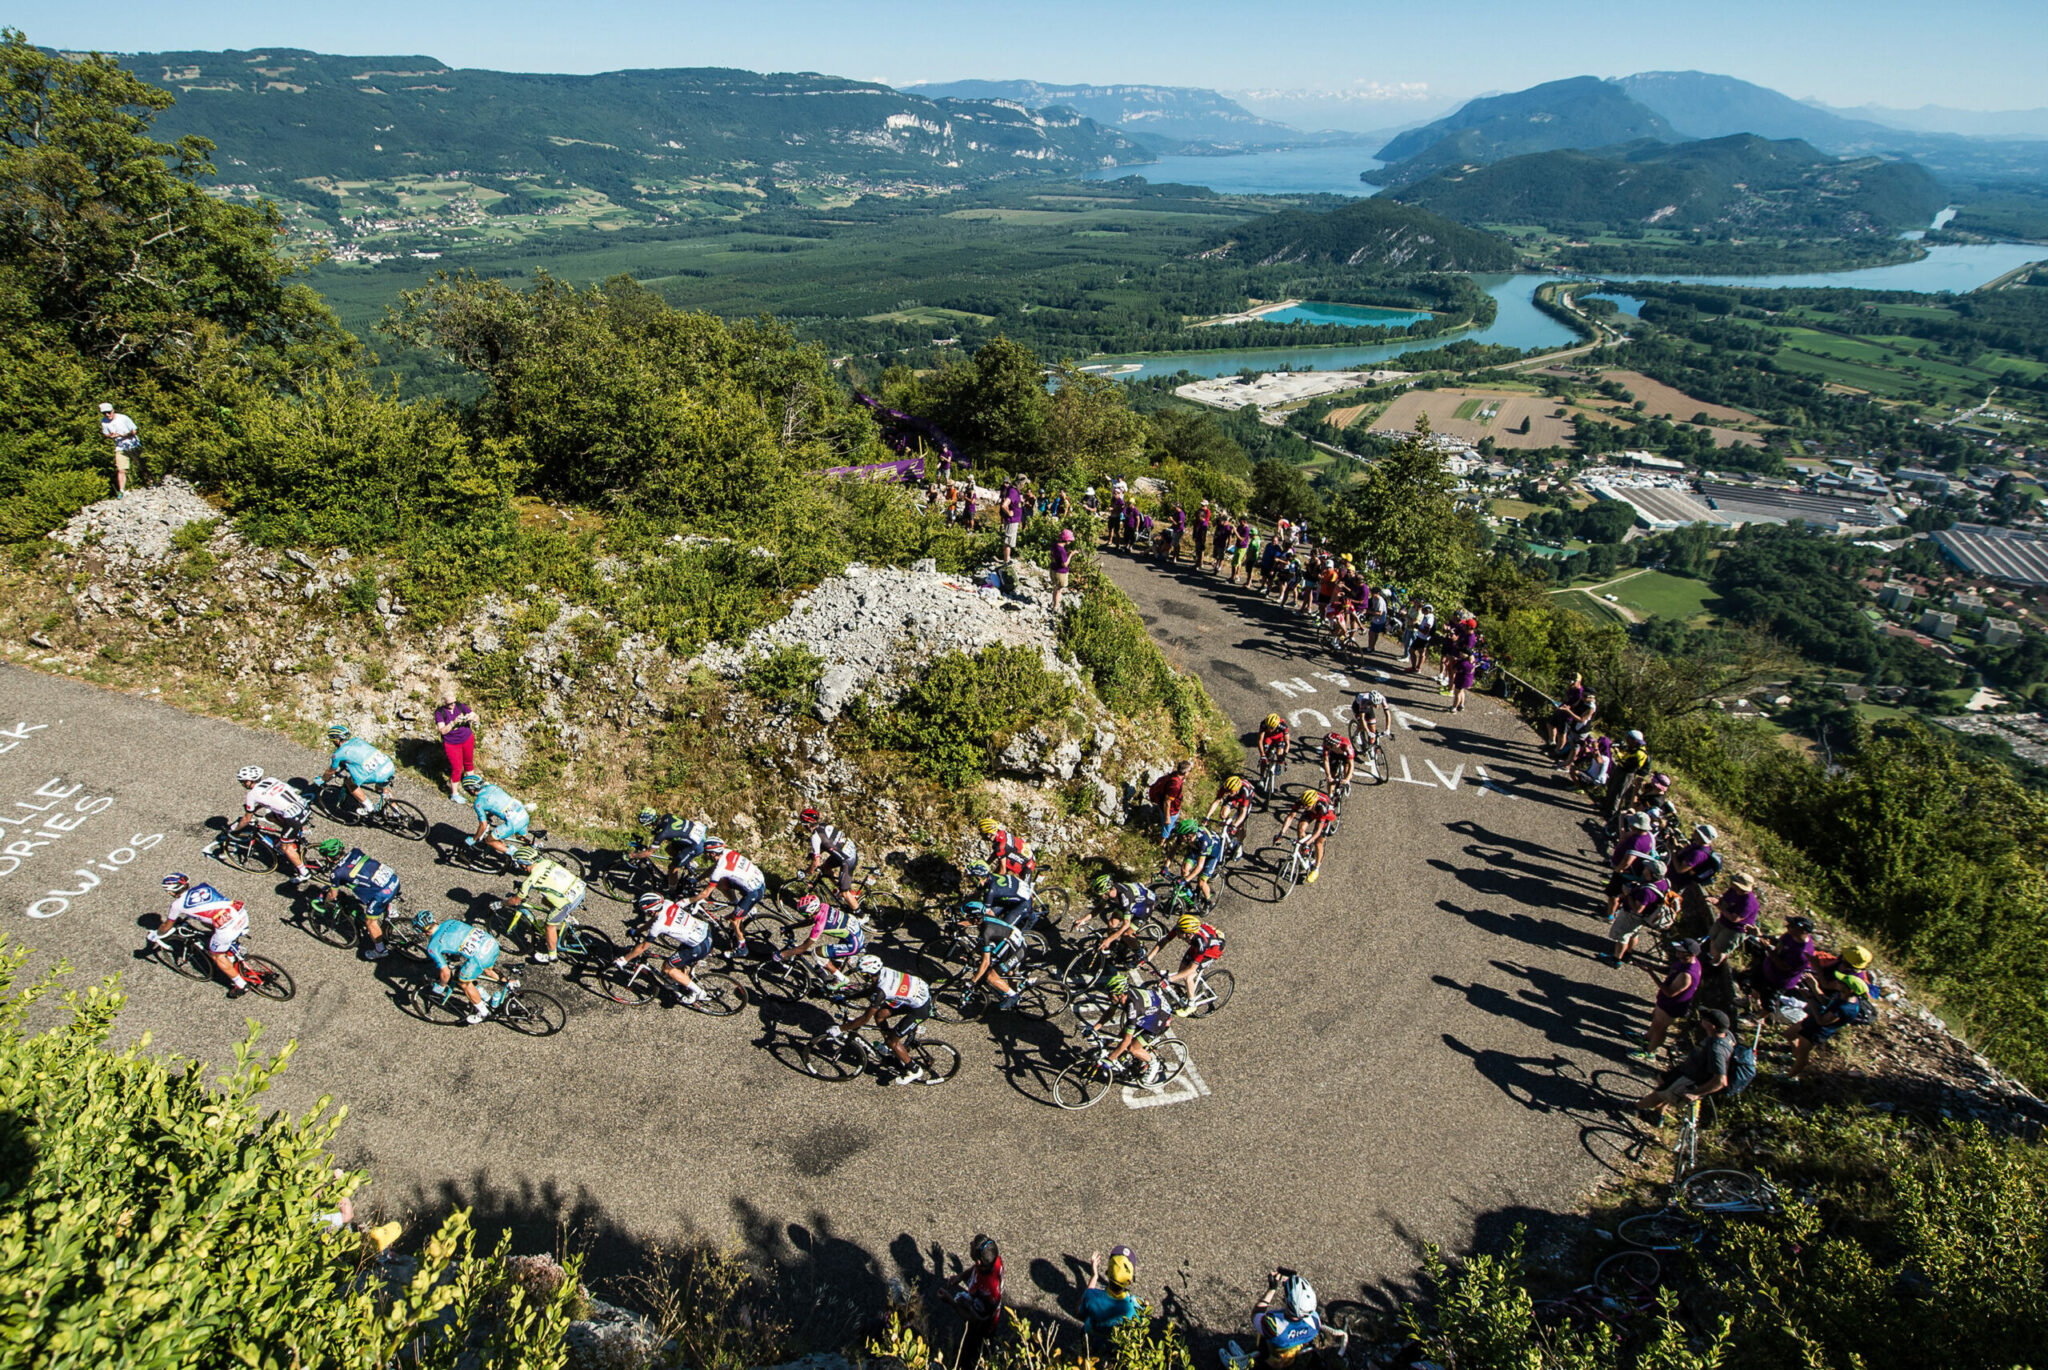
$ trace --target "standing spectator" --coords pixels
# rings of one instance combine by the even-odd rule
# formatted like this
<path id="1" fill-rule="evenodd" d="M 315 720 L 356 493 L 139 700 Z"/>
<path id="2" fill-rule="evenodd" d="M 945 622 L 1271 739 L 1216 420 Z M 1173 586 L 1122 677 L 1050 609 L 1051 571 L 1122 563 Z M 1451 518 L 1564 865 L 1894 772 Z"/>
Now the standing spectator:
<path id="1" fill-rule="evenodd" d="M 1191 757 L 1178 763 L 1174 770 L 1167 772 L 1154 781 L 1147 792 L 1147 798 L 1163 812 L 1161 845 L 1170 840 L 1175 823 L 1183 807 L 1186 783 L 1194 764 Z"/>
<path id="2" fill-rule="evenodd" d="M 1001 1257 L 995 1240 L 985 1234 L 977 1234 L 970 1245 L 971 1268 L 953 1277 L 951 1299 L 965 1321 L 966 1327 L 958 1357 L 954 1363 L 955 1370 L 975 1370 L 987 1341 L 1000 1327 L 1003 1301 Z"/>
<path id="3" fill-rule="evenodd" d="M 1012 561 L 1024 517 L 1025 498 L 1016 480 L 1012 477 L 1006 483 L 1000 497 L 1001 512 L 1003 523 L 1003 546 L 1002 561 L 1006 566 Z"/>
<path id="4" fill-rule="evenodd" d="M 1112 1248 L 1106 1267 L 1099 1251 L 1092 1254 L 1090 1283 L 1081 1296 L 1080 1311 L 1084 1335 L 1091 1341 L 1099 1340 L 1106 1346 L 1115 1328 L 1136 1319 L 1144 1307 L 1131 1292 L 1135 1277 L 1133 1254 L 1129 1247 L 1120 1245 Z"/>
<path id="5" fill-rule="evenodd" d="M 1195 520 L 1193 550 L 1193 562 L 1198 570 L 1203 562 L 1205 544 L 1212 524 L 1212 514 L 1209 500 L 1204 499 L 1200 506 Z"/>
<path id="6" fill-rule="evenodd" d="M 450 769 L 450 799 L 466 805 L 468 801 L 458 785 L 463 775 L 476 769 L 474 728 L 478 720 L 472 709 L 460 701 L 456 685 L 451 679 L 443 688 L 444 700 L 435 712 L 435 723 L 441 738 Z"/>
<path id="7" fill-rule="evenodd" d="M 141 443 L 137 427 L 130 417 L 116 411 L 111 403 L 103 402 L 99 404 L 101 432 L 113 443 L 115 478 L 118 499 L 124 498 L 130 472 L 131 461 L 140 461 Z"/>
<path id="8" fill-rule="evenodd" d="M 1057 616 L 1062 597 L 1070 582 L 1070 568 L 1072 556 L 1072 548 L 1076 535 L 1069 529 L 1062 529 L 1058 536 L 1052 549 L 1050 566 L 1053 591 L 1050 611 Z"/>
<path id="9" fill-rule="evenodd" d="M 1735 873 L 1730 881 L 1730 885 L 1715 902 L 1716 914 L 1709 941 L 1708 958 L 1717 964 L 1725 961 L 1744 933 L 1753 931 L 1758 923 L 1762 907 L 1761 900 L 1755 890 L 1755 879 L 1748 871 Z"/>
<path id="10" fill-rule="evenodd" d="M 1654 1060 L 1674 1023 L 1690 1015 L 1704 976 L 1704 967 L 1700 958 L 1701 942 L 1689 940 L 1677 944 L 1670 971 L 1660 985 L 1656 997 L 1652 1020 L 1642 1047 L 1629 1053 L 1632 1059 L 1646 1062 Z"/>
<path id="11" fill-rule="evenodd" d="M 1553 711 L 1543 728 L 1546 748 L 1561 760 L 1576 717 L 1576 711 L 1587 695 L 1582 673 L 1575 673 L 1558 700 L 1554 701 Z"/>
<path id="12" fill-rule="evenodd" d="M 1177 563 L 1180 559 L 1188 523 L 1188 516 L 1182 503 L 1176 502 L 1172 510 L 1172 523 L 1169 546 L 1169 560 Z"/>
<path id="13" fill-rule="evenodd" d="M 963 525 L 969 532 L 976 531 L 978 520 L 978 488 L 970 481 L 967 486 L 964 498 L 962 519 Z"/>

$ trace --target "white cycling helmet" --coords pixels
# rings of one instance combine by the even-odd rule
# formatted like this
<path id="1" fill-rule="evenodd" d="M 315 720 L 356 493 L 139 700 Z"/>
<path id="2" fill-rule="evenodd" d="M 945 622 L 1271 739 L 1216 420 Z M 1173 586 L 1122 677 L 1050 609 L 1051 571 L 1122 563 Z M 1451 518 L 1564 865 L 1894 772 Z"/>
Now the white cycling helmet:
<path id="1" fill-rule="evenodd" d="M 871 976 L 879 974 L 884 967 L 881 958 L 874 954 L 868 954 L 860 957 L 855 964 L 858 972 Z"/>
<path id="2" fill-rule="evenodd" d="M 1718 837 L 1718 831 L 1713 825 L 1702 823 L 1695 830 L 1696 839 L 1709 843 L 1714 842 Z"/>
<path id="3" fill-rule="evenodd" d="M 237 771 L 237 780 L 241 782 L 252 782 L 259 781 L 263 778 L 264 772 L 260 766 L 244 766 Z"/>
<path id="4" fill-rule="evenodd" d="M 1312 1316 L 1318 1309 L 1317 1295 L 1307 1280 L 1298 1275 L 1290 1275 L 1284 1280 L 1281 1291 L 1283 1302 L 1291 1318 L 1302 1319 Z"/>

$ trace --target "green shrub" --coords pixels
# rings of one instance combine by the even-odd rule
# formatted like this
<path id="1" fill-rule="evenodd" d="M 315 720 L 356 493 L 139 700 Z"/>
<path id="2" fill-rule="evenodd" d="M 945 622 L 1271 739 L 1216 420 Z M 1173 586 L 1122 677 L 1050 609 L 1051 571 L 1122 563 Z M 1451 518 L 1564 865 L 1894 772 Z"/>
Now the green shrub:
<path id="1" fill-rule="evenodd" d="M 827 666 L 823 659 L 807 648 L 794 644 L 781 646 L 749 666 L 742 679 L 748 691 L 769 704 L 786 711 L 797 711 L 808 708 L 817 700 L 817 688 Z"/>
<path id="2" fill-rule="evenodd" d="M 200 519 L 185 524 L 174 530 L 171 541 L 173 548 L 182 553 L 192 553 L 206 547 L 222 521 L 218 519 Z"/>
<path id="3" fill-rule="evenodd" d="M 1030 648 L 997 644 L 974 654 L 952 653 L 939 657 L 877 723 L 878 741 L 910 754 L 918 767 L 942 783 L 956 788 L 987 776 L 1002 745 L 1019 730 L 1062 713 L 1073 702 L 1073 689 Z"/>
<path id="4" fill-rule="evenodd" d="M 108 497 L 109 482 L 97 472 L 81 470 L 42 471 L 29 476 L 18 493 L 0 499 L 0 542 L 19 542 L 39 538 L 59 527 L 87 505 Z"/>

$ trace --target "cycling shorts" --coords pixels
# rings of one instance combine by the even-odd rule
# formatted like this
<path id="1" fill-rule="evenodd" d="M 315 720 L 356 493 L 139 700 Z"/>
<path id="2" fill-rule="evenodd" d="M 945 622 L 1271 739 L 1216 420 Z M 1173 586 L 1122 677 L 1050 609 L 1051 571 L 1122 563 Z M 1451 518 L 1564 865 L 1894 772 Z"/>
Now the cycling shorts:
<path id="1" fill-rule="evenodd" d="M 739 897 L 728 911 L 728 916 L 734 913 L 743 915 L 751 913 L 761 901 L 765 893 L 765 886 L 747 890 L 727 883 L 724 887 L 730 890 Z"/>
<path id="2" fill-rule="evenodd" d="M 713 940 L 707 936 L 698 942 L 691 944 L 678 944 L 663 939 L 665 946 L 675 948 L 667 960 L 669 965 L 687 969 L 704 960 L 713 949 Z"/>
<path id="3" fill-rule="evenodd" d="M 400 894 L 400 886 L 395 882 L 388 886 L 381 886 L 365 881 L 348 886 L 347 891 L 364 915 L 370 917 L 381 917 Z"/>
<path id="4" fill-rule="evenodd" d="M 1127 1030 L 1135 1035 L 1139 1041 L 1148 1045 L 1162 1036 L 1169 1030 L 1172 1022 L 1171 1010 L 1158 1010 L 1144 1015 L 1129 1024 Z"/>
<path id="5" fill-rule="evenodd" d="M 853 935 L 840 941 L 823 940 L 817 950 L 827 961 L 837 962 L 852 959 L 862 954 L 865 948 L 864 932 L 856 931 Z"/>
<path id="6" fill-rule="evenodd" d="M 558 907 L 551 905 L 549 900 L 544 896 L 538 899 L 540 911 L 544 912 L 546 923 L 558 925 L 565 923 L 583 904 L 587 895 L 587 888 L 576 891 L 574 896 L 561 903 Z"/>
<path id="7" fill-rule="evenodd" d="M 1220 844 L 1207 855 L 1198 872 L 1198 878 L 1208 878 L 1214 876 L 1218 871 L 1222 863 L 1223 853 L 1222 848 Z"/>
<path id="8" fill-rule="evenodd" d="M 900 1006 L 892 1003 L 887 1006 L 888 1018 L 880 1027 L 886 1039 L 899 1040 L 911 1035 L 933 1014 L 934 1002 L 928 997 L 924 1003 L 911 1007 Z"/>
<path id="9" fill-rule="evenodd" d="M 233 948 L 236 943 L 249 927 L 249 919 L 246 909 L 237 908 L 223 917 L 220 922 L 213 924 L 208 944 L 209 953 L 224 954 Z"/>

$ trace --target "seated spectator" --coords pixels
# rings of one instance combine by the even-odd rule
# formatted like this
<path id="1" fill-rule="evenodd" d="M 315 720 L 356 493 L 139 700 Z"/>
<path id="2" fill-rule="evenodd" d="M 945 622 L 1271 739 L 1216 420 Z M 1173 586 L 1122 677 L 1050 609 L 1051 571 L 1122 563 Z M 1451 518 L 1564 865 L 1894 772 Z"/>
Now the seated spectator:
<path id="1" fill-rule="evenodd" d="M 1080 1308 L 1083 1333 L 1092 1340 L 1100 1340 L 1106 1344 L 1114 1329 L 1141 1316 L 1144 1306 L 1132 1292 L 1135 1276 L 1133 1256 L 1129 1247 L 1120 1245 L 1112 1248 L 1106 1267 L 1099 1252 L 1091 1256 L 1090 1283 L 1082 1295 Z"/>

